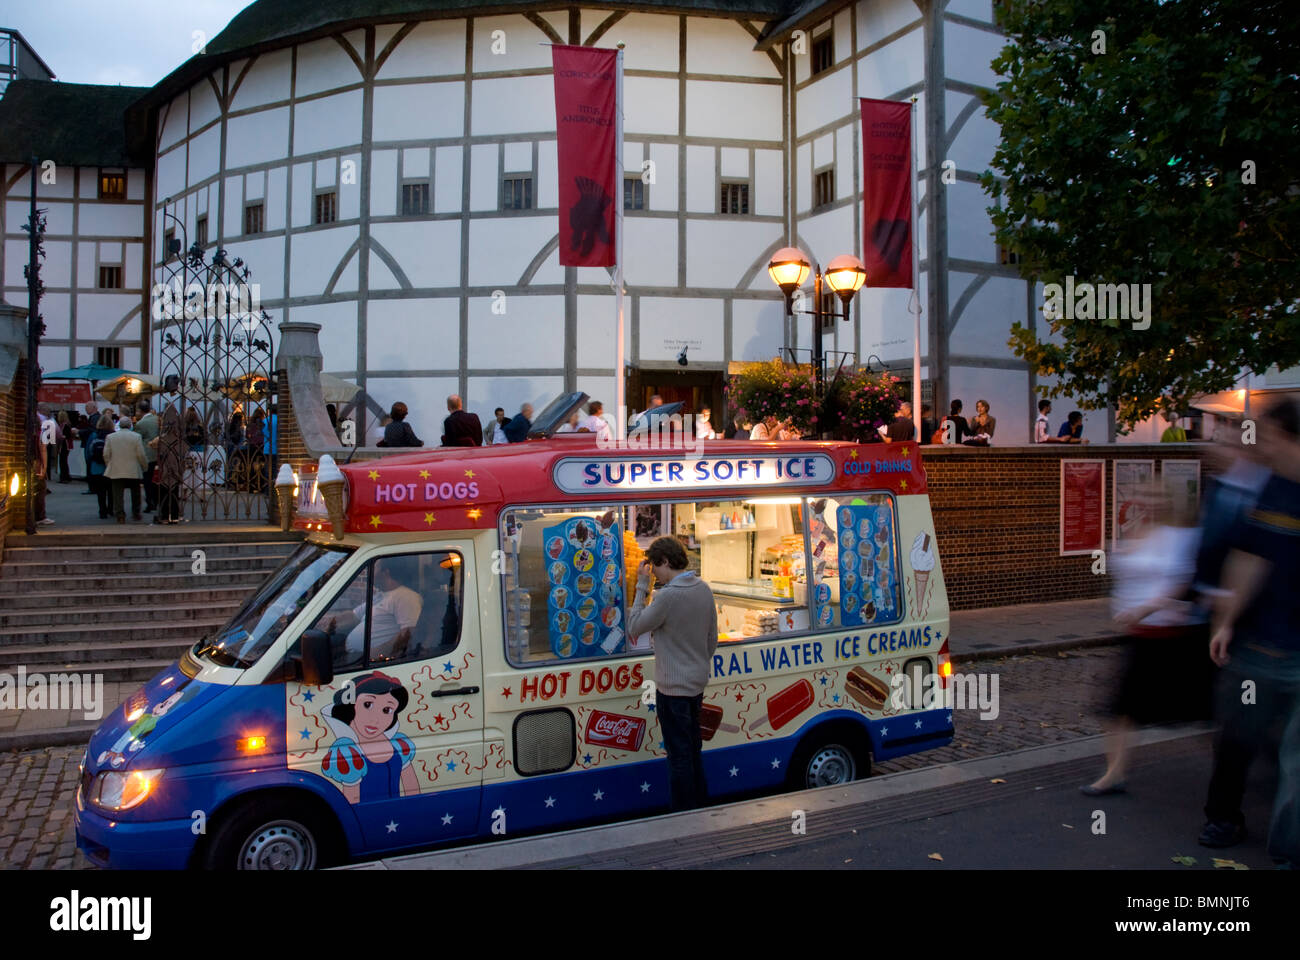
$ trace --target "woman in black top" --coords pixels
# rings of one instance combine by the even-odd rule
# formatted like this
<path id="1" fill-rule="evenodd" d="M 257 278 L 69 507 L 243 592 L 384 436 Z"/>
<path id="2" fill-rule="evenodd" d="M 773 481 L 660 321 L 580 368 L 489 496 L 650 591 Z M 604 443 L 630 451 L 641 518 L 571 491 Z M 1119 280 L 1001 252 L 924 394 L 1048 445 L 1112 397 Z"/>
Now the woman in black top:
<path id="1" fill-rule="evenodd" d="M 383 440 L 377 445 L 387 447 L 424 447 L 423 442 L 415 435 L 411 426 L 404 421 L 409 412 L 407 406 L 401 402 L 396 402 L 391 409 L 390 414 L 392 418 L 391 422 L 385 427 Z"/>
<path id="2" fill-rule="evenodd" d="M 944 424 L 950 422 L 954 424 L 952 440 L 952 444 L 961 444 L 971 432 L 966 419 L 961 414 L 963 404 L 960 399 L 955 399 L 951 401 L 949 416 L 944 419 Z"/>

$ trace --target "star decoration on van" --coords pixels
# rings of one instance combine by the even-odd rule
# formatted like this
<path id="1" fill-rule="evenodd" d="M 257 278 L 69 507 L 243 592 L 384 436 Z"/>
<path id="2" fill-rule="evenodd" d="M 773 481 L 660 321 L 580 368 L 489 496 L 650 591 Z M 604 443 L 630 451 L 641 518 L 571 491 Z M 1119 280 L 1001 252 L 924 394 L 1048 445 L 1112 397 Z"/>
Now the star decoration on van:
<path id="1" fill-rule="evenodd" d="M 435 723 L 440 725 L 446 722 L 444 717 L 439 713 L 433 718 Z M 454 769 L 454 765 L 453 767 L 449 767 L 449 769 Z"/>
<path id="2" fill-rule="evenodd" d="M 508 700 L 512 695 L 512 690 L 509 686 L 502 689 L 502 697 Z"/>
<path id="3" fill-rule="evenodd" d="M 437 520 L 433 512 L 427 512 L 424 519 L 427 524 L 431 524 Z"/>
<path id="4" fill-rule="evenodd" d="M 920 729 L 922 728 L 922 721 L 918 718 L 915 723 L 915 728 L 919 730 Z"/>
<path id="5" fill-rule="evenodd" d="M 466 469 L 464 475 L 468 478 L 473 479 L 476 475 L 472 469 Z"/>
<path id="6" fill-rule="evenodd" d="M 421 470 L 418 475 L 422 479 L 428 479 L 430 476 L 430 472 L 427 470 Z"/>
<path id="7" fill-rule="evenodd" d="M 775 758 L 772 760 L 771 767 L 775 769 L 779 768 L 780 762 L 779 758 Z"/>
<path id="8" fill-rule="evenodd" d="M 378 528 L 382 523 L 380 515 L 372 515 L 370 523 L 373 527 Z"/>
<path id="9" fill-rule="evenodd" d="M 840 702 L 840 697 L 838 694 L 834 694 L 832 698 L 833 702 L 837 704 Z"/>
<path id="10" fill-rule="evenodd" d="M 441 819 L 444 826 L 449 825 L 453 819 L 453 816 L 449 814 L 444 814 Z"/>
<path id="11" fill-rule="evenodd" d="M 603 799 L 604 793 L 603 791 L 598 789 L 598 790 L 594 792 L 593 797 L 594 801 L 598 802 Z"/>
<path id="12" fill-rule="evenodd" d="M 737 767 L 733 765 L 730 769 L 729 773 L 732 778 L 736 777 L 739 771 Z"/>
<path id="13" fill-rule="evenodd" d="M 378 480 L 380 475 L 378 471 L 373 469 L 368 472 L 368 476 L 370 480 Z"/>
<path id="14" fill-rule="evenodd" d="M 387 832 L 391 834 L 396 832 L 398 827 L 398 823 L 392 820 L 386 825 Z"/>
<path id="15" fill-rule="evenodd" d="M 853 448 L 849 454 L 850 458 L 855 459 L 858 457 L 858 452 L 856 448 Z"/>
<path id="16" fill-rule="evenodd" d="M 302 696 L 305 702 L 311 702 L 314 698 L 315 694 L 308 690 L 303 692 Z"/>
<path id="17" fill-rule="evenodd" d="M 909 454 L 908 447 L 903 447 L 901 450 L 901 456 L 906 458 Z"/>
<path id="18" fill-rule="evenodd" d="M 477 521 L 482 516 L 482 511 L 477 508 L 467 510 L 467 515 L 469 519 Z"/>
<path id="19" fill-rule="evenodd" d="M 448 771 L 452 771 L 454 772 L 456 768 L 456 764 L 454 760 L 450 761 L 446 764 Z"/>
<path id="20" fill-rule="evenodd" d="M 906 479 L 900 479 L 900 489 L 906 490 L 908 485 Z"/>
<path id="21" fill-rule="evenodd" d="M 650 784 L 647 782 L 643 782 L 640 787 L 642 793 L 648 793 L 650 789 Z"/>
<path id="22" fill-rule="evenodd" d="M 305 728 L 299 732 L 302 740 L 306 740 L 310 739 L 310 731 Z"/>
<path id="23" fill-rule="evenodd" d="M 544 801 L 545 807 L 550 808 L 554 807 L 555 800 L 552 796 L 548 796 Z"/>

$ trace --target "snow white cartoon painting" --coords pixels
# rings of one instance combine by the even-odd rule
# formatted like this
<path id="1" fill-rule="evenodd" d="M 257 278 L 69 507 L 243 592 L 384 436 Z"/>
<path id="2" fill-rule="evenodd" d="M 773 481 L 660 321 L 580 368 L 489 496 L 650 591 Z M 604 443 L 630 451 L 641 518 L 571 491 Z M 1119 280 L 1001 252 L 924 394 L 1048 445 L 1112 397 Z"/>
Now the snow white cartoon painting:
<path id="1" fill-rule="evenodd" d="M 409 701 L 408 692 L 397 679 L 378 671 L 360 676 L 335 693 L 332 704 L 321 714 L 336 737 L 322 762 L 322 773 L 337 784 L 348 801 L 353 804 L 392 799 L 419 794 L 420 788 L 416 772 L 411 766 L 415 753 L 414 742 L 397 730 L 399 717 Z"/>

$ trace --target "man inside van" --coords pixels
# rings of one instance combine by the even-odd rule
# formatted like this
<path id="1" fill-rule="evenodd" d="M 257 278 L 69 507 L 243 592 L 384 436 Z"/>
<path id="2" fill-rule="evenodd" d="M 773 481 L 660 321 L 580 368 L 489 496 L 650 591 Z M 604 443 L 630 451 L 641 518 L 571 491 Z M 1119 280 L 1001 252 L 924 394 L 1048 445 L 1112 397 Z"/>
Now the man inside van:
<path id="1" fill-rule="evenodd" d="M 703 691 L 709 680 L 711 660 L 718 643 L 717 613 L 711 588 L 692 571 L 687 570 L 688 560 L 683 544 L 671 537 L 659 537 L 646 550 L 646 560 L 639 566 L 636 597 L 628 618 L 628 636 L 652 633 L 655 657 L 656 707 L 668 760 L 672 810 L 677 811 L 701 806 L 709 796 L 703 764 L 700 719 Z M 646 605 L 652 571 L 659 586 L 653 602 Z"/>
<path id="2" fill-rule="evenodd" d="M 415 580 L 415 557 L 382 558 L 374 564 L 374 589 L 370 620 L 370 662 L 401 657 L 404 653 L 422 612 L 423 602 L 419 594 L 405 584 Z M 360 664 L 365 646 L 367 604 L 363 602 L 345 616 L 355 620 L 355 625 L 348 634 L 345 646 L 348 664 Z M 338 627 L 337 618 L 332 616 L 324 631 L 332 636 Z"/>

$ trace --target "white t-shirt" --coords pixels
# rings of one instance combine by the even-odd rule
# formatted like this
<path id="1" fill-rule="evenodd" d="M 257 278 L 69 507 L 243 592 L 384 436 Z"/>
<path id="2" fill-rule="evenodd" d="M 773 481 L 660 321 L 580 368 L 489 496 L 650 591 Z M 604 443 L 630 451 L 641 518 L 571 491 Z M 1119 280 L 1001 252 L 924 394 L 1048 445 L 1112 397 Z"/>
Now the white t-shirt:
<path id="1" fill-rule="evenodd" d="M 391 591 L 377 594 L 371 614 L 371 658 L 386 653 L 388 646 L 402 629 L 414 629 L 422 612 L 422 601 L 418 593 L 408 587 L 399 585 Z M 349 634 L 346 643 L 346 650 L 356 658 L 363 653 L 365 638 L 365 616 L 366 608 L 363 603 L 352 612 L 360 621 Z"/>
<path id="2" fill-rule="evenodd" d="M 579 421 L 578 428 L 587 430 L 596 434 L 598 439 L 609 441 L 612 437 L 612 431 L 607 421 L 600 415 L 589 415 Z"/>
<path id="3" fill-rule="evenodd" d="M 710 423 L 706 420 L 702 420 L 696 419 L 696 439 L 715 439 L 717 435 Z"/>
<path id="4" fill-rule="evenodd" d="M 1034 443 L 1040 443 L 1047 442 L 1050 435 L 1050 428 L 1049 419 L 1046 414 L 1041 413 L 1036 417 Z"/>
<path id="5" fill-rule="evenodd" d="M 1115 551 L 1112 566 L 1113 580 L 1112 613 L 1116 615 L 1142 606 L 1162 597 L 1168 597 L 1180 587 L 1192 583 L 1201 530 L 1195 527 L 1156 526 L 1148 535 L 1132 543 L 1131 547 Z M 1175 626 L 1191 622 L 1188 604 L 1175 602 L 1145 617 L 1140 623 L 1150 626 Z"/>
<path id="6" fill-rule="evenodd" d="M 755 423 L 750 432 L 750 440 L 765 440 L 770 439 L 768 433 L 767 427 L 763 422 Z"/>
<path id="7" fill-rule="evenodd" d="M 491 444 L 494 445 L 509 443 L 503 431 L 501 424 L 498 421 L 493 430 Z"/>

